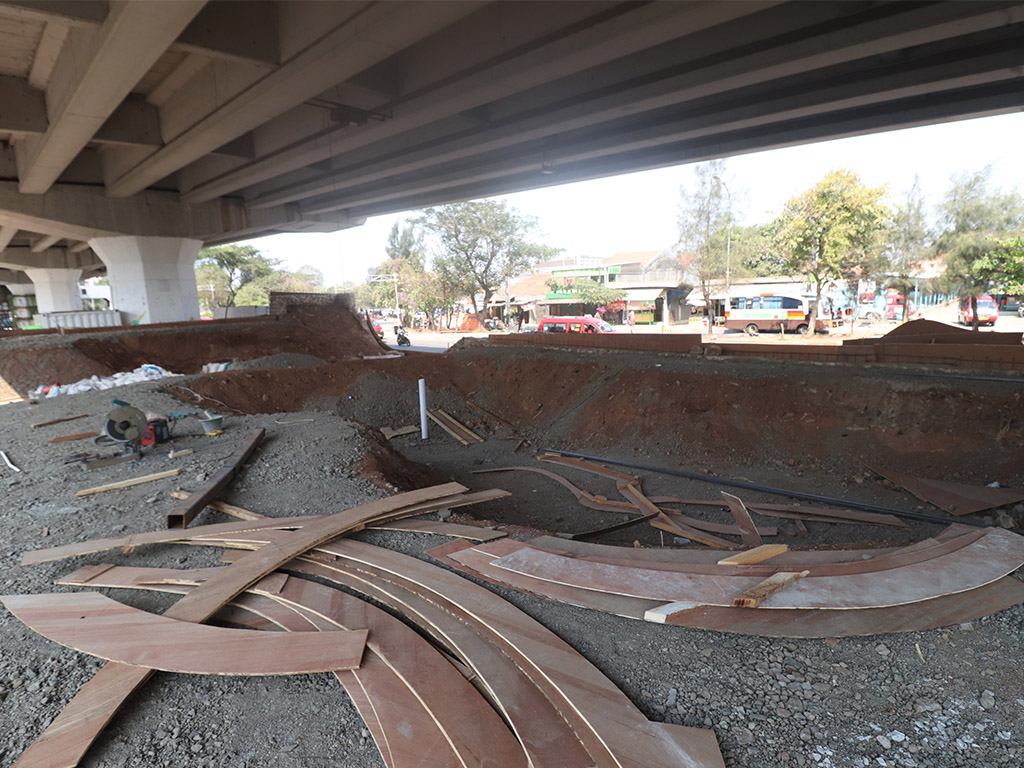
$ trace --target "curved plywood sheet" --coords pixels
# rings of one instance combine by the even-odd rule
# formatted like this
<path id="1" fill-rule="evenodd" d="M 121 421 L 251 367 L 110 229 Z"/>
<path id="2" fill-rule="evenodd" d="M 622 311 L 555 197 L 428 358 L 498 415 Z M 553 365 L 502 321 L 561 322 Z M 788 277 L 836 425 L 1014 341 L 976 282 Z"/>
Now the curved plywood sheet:
<path id="1" fill-rule="evenodd" d="M 973 621 L 1024 602 L 1024 584 L 1010 575 L 994 582 L 970 591 L 898 606 L 855 610 L 801 609 L 749 610 L 730 607 L 702 606 L 674 614 L 666 624 L 755 636 L 802 638 L 849 637 L 925 630 Z M 468 547 L 458 551 L 447 551 L 442 559 L 454 567 L 496 584 L 561 602 L 643 621 L 646 611 L 661 606 L 661 602 L 575 588 L 544 581 L 494 567 L 495 557 Z"/>
<path id="2" fill-rule="evenodd" d="M 58 643 L 93 656 L 138 667 L 191 674 L 229 675 L 286 675 L 358 668 L 368 634 L 365 630 L 309 634 L 291 637 L 280 634 L 216 627 L 171 619 L 121 604 L 97 592 L 50 594 L 0 596 L 0 600 L 12 613 L 33 630 Z"/>
<path id="3" fill-rule="evenodd" d="M 280 546 L 248 555 L 221 574 L 213 577 L 175 603 L 165 614 L 170 618 L 203 623 L 241 592 L 291 558 L 349 530 L 363 526 L 367 521 L 385 519 L 389 514 L 395 518 L 412 515 L 417 504 L 464 492 L 465 488 L 456 482 L 401 494 L 316 519 L 300 531 L 286 534 L 286 542 Z M 147 680 L 153 670 L 120 664 L 107 664 L 75 696 L 39 737 L 22 755 L 16 765 L 34 765 L 75 766 L 126 699 Z"/>
<path id="4" fill-rule="evenodd" d="M 833 575 L 810 576 L 788 586 L 761 605 L 759 609 L 808 608 L 855 609 L 898 605 L 969 590 L 994 581 L 1016 570 L 1024 561 L 1024 537 L 999 529 L 988 529 L 982 537 L 964 547 L 920 561 L 879 571 Z M 536 578 L 564 585 L 648 599 L 704 605 L 731 606 L 734 597 L 759 585 L 764 575 L 726 575 L 728 570 L 747 569 L 754 571 L 765 566 L 730 566 L 723 568 L 723 575 L 655 570 L 575 559 L 539 550 L 525 549 L 495 561 L 494 566 Z M 955 541 L 936 545 L 936 550 Z"/>

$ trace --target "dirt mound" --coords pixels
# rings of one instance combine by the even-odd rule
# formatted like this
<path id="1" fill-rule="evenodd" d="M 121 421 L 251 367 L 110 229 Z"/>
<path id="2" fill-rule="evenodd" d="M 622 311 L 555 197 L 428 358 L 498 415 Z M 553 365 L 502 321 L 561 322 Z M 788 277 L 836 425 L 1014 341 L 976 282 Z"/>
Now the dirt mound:
<path id="1" fill-rule="evenodd" d="M 314 366 L 326 364 L 324 360 L 312 355 L 292 353 L 280 353 L 278 354 L 232 364 L 230 367 L 237 370 L 245 370 L 269 368 L 292 368 Z"/>
<path id="2" fill-rule="evenodd" d="M 783 365 L 753 360 L 707 360 L 678 356 L 643 357 L 628 353 L 575 354 L 571 352 L 476 348 L 448 355 L 415 355 L 384 361 L 359 361 L 313 368 L 214 374 L 189 385 L 203 395 L 251 413 L 298 409 L 305 403 L 379 427 L 418 423 L 416 379 L 427 378 L 431 406 L 440 406 L 476 431 L 493 434 L 507 429 L 466 404 L 473 402 L 516 426 L 519 433 L 555 448 L 630 449 L 679 463 L 712 463 L 726 472 L 737 467 L 810 468 L 853 476 L 863 471 L 859 458 L 892 463 L 901 470 L 968 481 L 1013 481 L 1024 464 L 1024 433 L 1018 420 L 1021 396 L 1013 384 L 899 377 L 883 370 L 795 363 Z"/>
<path id="3" fill-rule="evenodd" d="M 26 391 L 44 383 L 67 383 L 91 376 L 132 370 L 148 362 L 176 373 L 198 373 L 205 364 L 212 362 L 237 363 L 282 354 L 301 356 L 302 364 L 309 365 L 314 358 L 331 362 L 381 353 L 381 348 L 357 315 L 341 301 L 314 305 L 290 304 L 283 316 L 246 322 L 228 321 L 147 329 L 143 326 L 63 337 L 58 336 L 0 339 L 0 378 L 17 391 Z"/>

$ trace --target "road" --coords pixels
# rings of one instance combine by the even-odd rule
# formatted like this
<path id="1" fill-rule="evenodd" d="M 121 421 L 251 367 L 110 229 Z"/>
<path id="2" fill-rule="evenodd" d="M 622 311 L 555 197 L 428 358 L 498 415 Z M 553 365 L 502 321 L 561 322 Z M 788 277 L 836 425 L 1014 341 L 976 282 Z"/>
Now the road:
<path id="1" fill-rule="evenodd" d="M 436 353 L 443 353 L 464 337 L 486 338 L 488 333 L 471 333 L 451 332 L 441 333 L 414 331 L 410 333 L 411 346 L 401 348 L 413 351 Z M 957 314 L 956 302 L 944 305 L 926 308 L 923 313 L 926 318 L 961 328 L 956 322 Z M 1024 318 L 1019 318 L 1014 314 L 1002 313 L 994 327 L 982 327 L 979 332 L 985 333 L 994 331 L 1007 332 L 1024 332 Z M 858 324 L 854 329 L 854 336 L 881 336 L 893 329 L 895 323 L 882 321 L 872 324 Z M 717 329 L 714 339 L 730 341 L 757 341 L 740 332 L 723 333 Z M 382 321 L 383 338 L 389 345 L 396 347 L 393 321 Z M 670 328 L 669 333 L 697 333 L 701 326 L 688 326 L 683 325 Z M 661 326 L 636 327 L 635 333 L 661 333 Z M 783 341 L 787 343 L 802 343 L 804 338 L 789 334 Z M 831 338 L 847 337 L 845 331 L 832 334 Z M 821 343 L 830 337 L 819 336 L 814 341 Z M 765 338 L 776 338 L 778 334 L 765 334 Z M 705 341 L 709 340 L 705 334 Z"/>

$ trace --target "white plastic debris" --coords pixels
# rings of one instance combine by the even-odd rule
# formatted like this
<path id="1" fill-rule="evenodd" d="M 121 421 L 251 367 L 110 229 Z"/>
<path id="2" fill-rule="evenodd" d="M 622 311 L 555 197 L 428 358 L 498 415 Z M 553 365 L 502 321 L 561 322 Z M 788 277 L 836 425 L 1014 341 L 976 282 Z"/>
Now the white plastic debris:
<path id="1" fill-rule="evenodd" d="M 12 463 L 4 451 L 0 450 L 0 456 L 9 468 L 15 472 L 21 472 L 21 470 Z"/>
<path id="2" fill-rule="evenodd" d="M 64 395 L 76 394 L 96 390 L 104 390 L 144 381 L 161 379 L 181 375 L 172 373 L 157 365 L 145 364 L 133 371 L 116 373 L 112 376 L 106 377 L 95 376 L 66 385 L 42 385 L 27 394 L 30 400 L 36 400 Z"/>

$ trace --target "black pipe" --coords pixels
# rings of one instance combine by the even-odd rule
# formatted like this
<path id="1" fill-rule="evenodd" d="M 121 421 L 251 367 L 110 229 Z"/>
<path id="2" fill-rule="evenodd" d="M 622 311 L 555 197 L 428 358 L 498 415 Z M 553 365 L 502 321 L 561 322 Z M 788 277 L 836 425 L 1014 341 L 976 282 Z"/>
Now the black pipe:
<path id="1" fill-rule="evenodd" d="M 783 489 L 742 481 L 732 480 L 681 471 L 634 464 L 613 459 L 551 449 L 546 449 L 551 453 L 569 457 L 699 481 L 735 488 L 743 489 L 808 501 L 820 502 L 864 511 L 891 515 L 897 517 L 946 525 L 955 523 L 982 528 L 995 527 L 989 524 L 974 520 L 942 517 L 920 513 L 903 511 L 882 506 Z M 1012 529 L 1015 533 L 1024 534 L 1024 530 Z"/>

